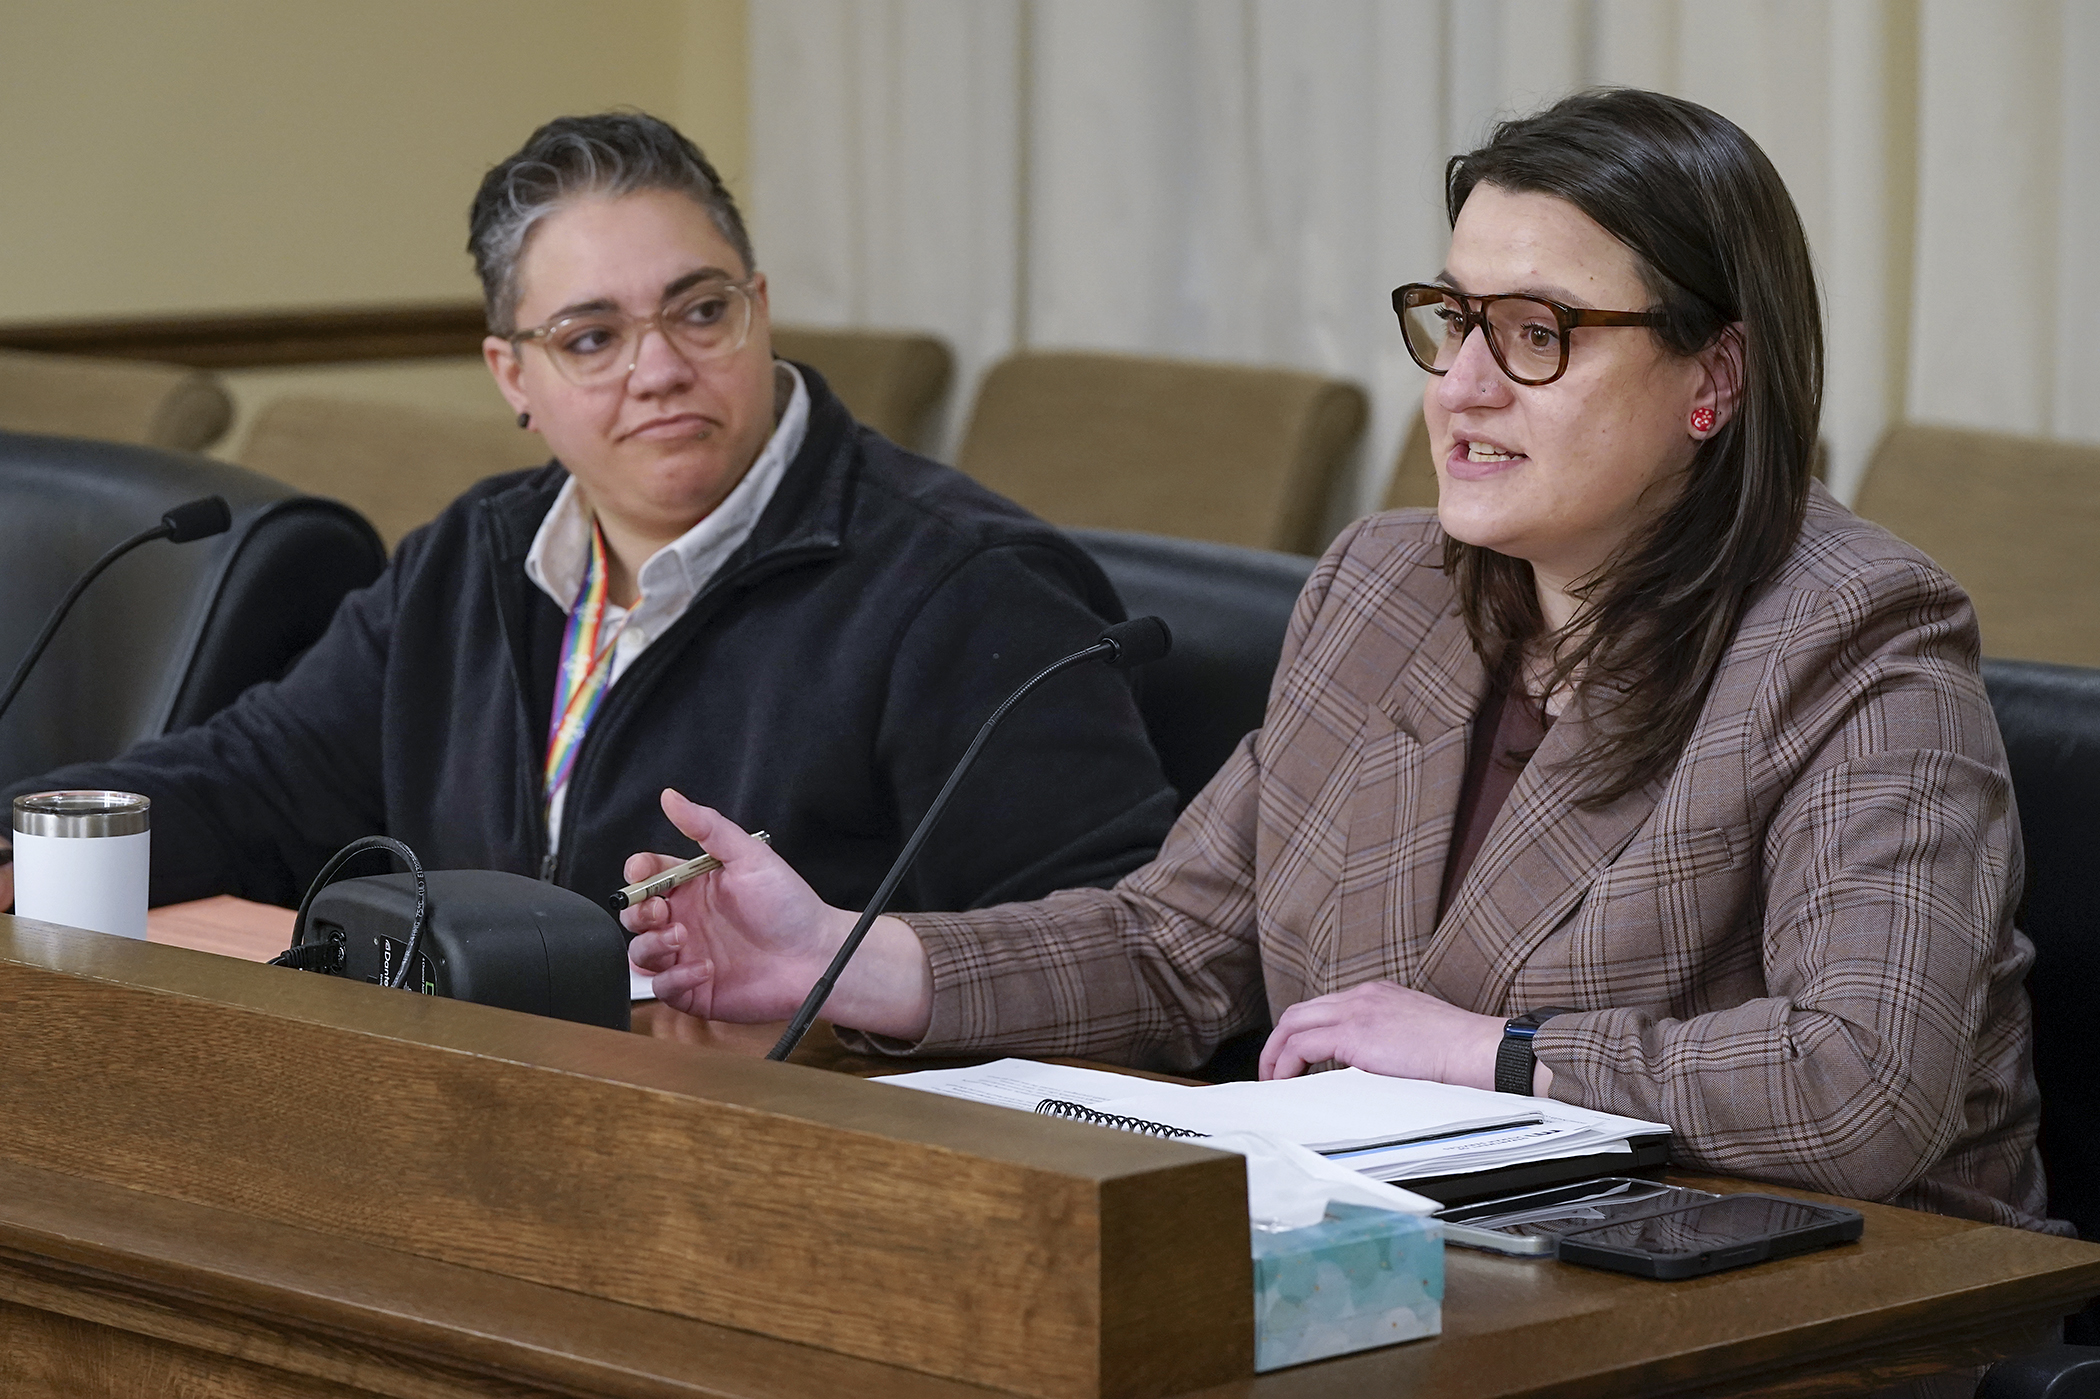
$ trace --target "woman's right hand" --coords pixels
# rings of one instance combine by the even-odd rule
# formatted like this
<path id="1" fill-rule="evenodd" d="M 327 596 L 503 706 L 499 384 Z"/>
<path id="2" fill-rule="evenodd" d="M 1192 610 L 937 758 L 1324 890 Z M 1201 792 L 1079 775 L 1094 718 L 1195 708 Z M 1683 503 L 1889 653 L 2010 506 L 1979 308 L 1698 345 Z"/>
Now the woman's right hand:
<path id="1" fill-rule="evenodd" d="M 652 989 L 661 1001 L 697 1017 L 749 1023 L 789 1019 L 850 932 L 857 915 L 826 905 L 780 856 L 724 817 L 666 788 L 660 804 L 673 825 L 722 862 L 724 867 L 622 912 L 622 923 L 637 935 L 627 950 L 633 963 L 653 976 Z M 930 974 L 923 949 L 909 926 L 894 918 L 880 918 L 827 1004 L 827 1019 L 856 1028 L 913 1040 L 923 1034 L 930 1014 Z M 680 862 L 664 854 L 637 854 L 628 859 L 623 874 L 633 883 Z"/>

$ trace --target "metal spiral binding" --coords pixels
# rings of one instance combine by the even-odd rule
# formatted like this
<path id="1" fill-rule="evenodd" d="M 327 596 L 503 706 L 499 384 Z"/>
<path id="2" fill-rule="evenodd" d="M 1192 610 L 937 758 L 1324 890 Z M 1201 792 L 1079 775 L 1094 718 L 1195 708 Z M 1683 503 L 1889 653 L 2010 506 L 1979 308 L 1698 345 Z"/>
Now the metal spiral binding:
<path id="1" fill-rule="evenodd" d="M 1099 1112 L 1084 1105 L 1066 1100 L 1043 1099 L 1034 1107 L 1035 1113 L 1161 1138 L 1205 1138 L 1209 1134 L 1127 1116 Z"/>

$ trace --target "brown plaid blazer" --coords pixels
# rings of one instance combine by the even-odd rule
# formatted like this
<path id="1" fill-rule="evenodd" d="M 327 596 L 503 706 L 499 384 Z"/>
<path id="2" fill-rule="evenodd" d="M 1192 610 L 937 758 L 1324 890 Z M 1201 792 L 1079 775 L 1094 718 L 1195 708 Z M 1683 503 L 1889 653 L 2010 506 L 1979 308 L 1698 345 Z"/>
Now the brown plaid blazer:
<path id="1" fill-rule="evenodd" d="M 1181 818 L 1156 861 L 1109 890 L 1084 889 L 965 915 L 911 915 L 932 961 L 936 1002 L 921 1053 L 997 1049 L 1170 1067 L 1199 1065 L 1220 1041 L 1295 1001 L 1385 978 L 1482 1014 L 1571 1005 L 1536 1037 L 1557 1098 L 1672 1125 L 1680 1164 L 2032 1228 L 2046 1227 L 2024 974 L 2033 950 L 2011 922 L 2023 875 L 2020 842 L 2002 743 L 1978 673 L 1978 634 L 1967 598 L 1930 560 L 1817 492 L 1786 567 L 1752 602 L 1674 772 L 1600 811 L 1583 811 L 1565 761 L 1589 736 L 1579 711 L 1561 718 L 1524 771 L 1441 922 L 1435 916 L 1473 717 L 1489 686 L 1440 567 L 1442 534 L 1426 511 L 1371 516 L 1337 540 L 1299 599 L 1265 719 Z"/>

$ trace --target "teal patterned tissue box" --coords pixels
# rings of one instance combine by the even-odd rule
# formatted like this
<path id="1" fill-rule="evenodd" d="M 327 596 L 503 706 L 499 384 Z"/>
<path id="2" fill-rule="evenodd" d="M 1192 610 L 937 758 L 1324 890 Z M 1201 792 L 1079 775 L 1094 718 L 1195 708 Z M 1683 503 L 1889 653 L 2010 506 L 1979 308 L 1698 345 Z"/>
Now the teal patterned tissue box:
<path id="1" fill-rule="evenodd" d="M 1332 1202 L 1322 1223 L 1280 1232 L 1252 1231 L 1256 1329 L 1256 1371 L 1265 1371 L 1440 1333 L 1444 1273 L 1441 1223 L 1430 1217 Z"/>

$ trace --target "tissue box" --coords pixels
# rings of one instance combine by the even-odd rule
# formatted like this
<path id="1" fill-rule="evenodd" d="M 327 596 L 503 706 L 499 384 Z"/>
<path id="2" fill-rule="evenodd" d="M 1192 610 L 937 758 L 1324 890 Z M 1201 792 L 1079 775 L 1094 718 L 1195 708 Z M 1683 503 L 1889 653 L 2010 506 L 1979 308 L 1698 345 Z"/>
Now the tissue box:
<path id="1" fill-rule="evenodd" d="M 1441 1223 L 1430 1217 L 1331 1202 L 1323 1222 L 1295 1230 L 1252 1233 L 1256 1329 L 1256 1371 L 1265 1371 L 1440 1333 L 1444 1275 Z"/>

